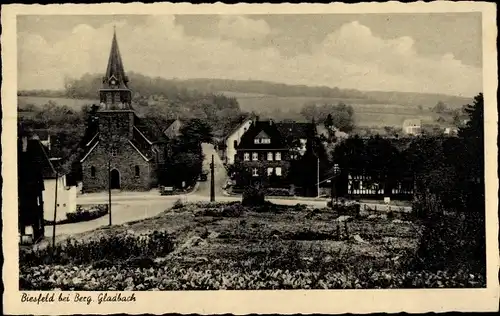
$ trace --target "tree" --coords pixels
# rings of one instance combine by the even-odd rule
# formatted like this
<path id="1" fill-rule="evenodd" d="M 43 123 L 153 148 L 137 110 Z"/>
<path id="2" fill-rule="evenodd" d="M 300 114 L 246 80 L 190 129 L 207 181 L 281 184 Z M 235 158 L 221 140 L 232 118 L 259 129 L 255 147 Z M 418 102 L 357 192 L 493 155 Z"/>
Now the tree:
<path id="1" fill-rule="evenodd" d="M 333 119 L 331 114 L 329 113 L 326 118 L 324 123 L 325 127 L 330 128 L 333 126 Z"/>
<path id="2" fill-rule="evenodd" d="M 211 143 L 213 138 L 212 129 L 208 124 L 199 119 L 190 119 L 186 124 L 182 126 L 180 131 L 182 139 L 184 143 Z"/>
<path id="3" fill-rule="evenodd" d="M 441 101 L 439 101 L 433 109 L 434 112 L 439 113 L 444 113 L 447 109 L 446 105 Z"/>

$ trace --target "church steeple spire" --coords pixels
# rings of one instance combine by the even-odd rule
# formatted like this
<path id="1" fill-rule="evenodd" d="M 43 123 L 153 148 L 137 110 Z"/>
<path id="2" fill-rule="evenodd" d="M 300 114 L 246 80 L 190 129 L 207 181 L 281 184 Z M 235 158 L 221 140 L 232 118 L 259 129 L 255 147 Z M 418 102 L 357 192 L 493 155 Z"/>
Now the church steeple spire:
<path id="1" fill-rule="evenodd" d="M 118 45 L 116 33 L 116 28 L 114 28 L 113 35 L 106 73 L 102 81 L 102 86 L 100 90 L 100 101 L 106 105 L 106 109 L 110 109 L 118 107 L 119 109 L 129 108 L 131 97 L 131 92 L 128 86 L 128 77 L 126 76 Z"/>
<path id="2" fill-rule="evenodd" d="M 116 29 L 114 29 L 113 37 L 112 42 L 111 49 L 109 57 L 108 62 L 105 79 L 109 85 L 114 85 L 110 82 L 114 79 L 117 85 L 121 88 L 127 88 L 128 78 L 126 77 L 118 45 L 116 34 Z"/>

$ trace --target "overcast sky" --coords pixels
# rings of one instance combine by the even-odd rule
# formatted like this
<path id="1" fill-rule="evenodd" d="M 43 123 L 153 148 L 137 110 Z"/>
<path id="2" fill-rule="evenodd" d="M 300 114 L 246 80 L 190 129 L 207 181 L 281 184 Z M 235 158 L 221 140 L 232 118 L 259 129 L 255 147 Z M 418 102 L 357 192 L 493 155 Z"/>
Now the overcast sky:
<path id="1" fill-rule="evenodd" d="M 264 80 L 294 84 L 317 85 L 364 90 L 431 92 L 470 96 L 482 91 L 482 60 L 481 13 L 463 13 L 449 14 L 438 13 L 434 14 L 383 14 L 267 15 L 227 16 L 212 15 L 142 16 L 18 16 L 18 89 L 62 89 L 65 76 L 78 77 L 85 73 L 103 73 L 106 68 L 114 24 L 116 27 L 118 41 L 126 71 L 140 72 L 145 75 L 173 78 L 215 78 Z"/>

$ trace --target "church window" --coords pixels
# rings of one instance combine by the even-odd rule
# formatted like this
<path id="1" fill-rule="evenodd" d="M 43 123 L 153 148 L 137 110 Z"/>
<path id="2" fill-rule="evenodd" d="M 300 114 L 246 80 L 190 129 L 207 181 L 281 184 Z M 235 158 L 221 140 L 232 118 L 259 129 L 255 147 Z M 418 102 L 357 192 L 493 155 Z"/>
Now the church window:
<path id="1" fill-rule="evenodd" d="M 244 161 L 249 161 L 250 159 L 250 154 L 248 153 L 244 153 Z"/>
<path id="2" fill-rule="evenodd" d="M 254 152 L 252 154 L 252 161 L 257 161 L 258 159 L 258 153 Z"/>
<path id="3" fill-rule="evenodd" d="M 276 152 L 275 156 L 275 160 L 281 160 L 281 152 Z"/>
<path id="4" fill-rule="evenodd" d="M 273 153 L 272 152 L 268 152 L 267 155 L 267 159 L 268 161 L 272 161 L 273 159 Z"/>
<path id="5" fill-rule="evenodd" d="M 117 155 L 117 149 L 116 148 L 112 148 L 111 151 L 111 155 L 114 157 L 118 156 Z"/>
<path id="6" fill-rule="evenodd" d="M 117 91 L 114 95 L 114 103 L 119 103 L 121 102 L 120 97 L 120 93 L 118 92 Z"/>
<path id="7" fill-rule="evenodd" d="M 267 175 L 270 176 L 273 174 L 273 168 L 272 167 L 268 167 L 267 170 Z"/>
<path id="8" fill-rule="evenodd" d="M 257 168 L 253 168 L 252 171 L 252 176 L 254 176 L 254 177 L 258 176 L 258 169 Z"/>
<path id="9" fill-rule="evenodd" d="M 140 168 L 137 164 L 135 167 L 135 177 L 139 177 L 140 175 Z"/>
<path id="10" fill-rule="evenodd" d="M 96 173 L 96 168 L 93 166 L 91 166 L 91 177 L 95 177 Z"/>

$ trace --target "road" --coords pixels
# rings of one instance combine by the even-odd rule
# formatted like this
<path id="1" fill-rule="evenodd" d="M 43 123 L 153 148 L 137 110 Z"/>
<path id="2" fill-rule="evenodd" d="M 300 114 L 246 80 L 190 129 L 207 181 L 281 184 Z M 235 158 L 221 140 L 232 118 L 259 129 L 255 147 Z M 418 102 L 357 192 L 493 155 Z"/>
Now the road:
<path id="1" fill-rule="evenodd" d="M 213 154 L 214 160 L 214 171 L 215 193 L 217 197 L 223 194 L 223 189 L 222 189 L 228 178 L 224 165 L 218 154 L 215 150 L 213 145 L 209 144 L 203 143 L 202 148 L 205 158 L 203 164 L 203 169 L 209 172 L 207 181 L 200 182 L 196 194 L 202 196 L 206 195 L 206 196 L 210 197 L 210 165 Z"/>
<path id="2" fill-rule="evenodd" d="M 170 208 L 178 199 L 184 203 L 197 202 L 210 202 L 210 173 L 206 182 L 200 182 L 196 190 L 190 194 L 171 196 L 162 196 L 157 189 L 146 192 L 112 192 L 112 224 L 117 225 L 153 217 Z M 227 179 L 226 172 L 221 160 L 211 144 L 203 144 L 202 148 L 205 155 L 205 159 L 203 164 L 207 171 L 213 154 L 215 168 L 214 172 L 216 201 L 224 202 L 241 201 L 241 196 L 229 196 L 224 194 L 223 186 Z M 96 229 L 105 226 L 109 225 L 109 217 L 105 216 L 91 221 L 56 226 L 56 236 L 68 235 L 80 233 Z M 318 208 L 325 207 L 327 203 L 328 199 L 300 198 L 267 198 L 267 200 L 273 203 L 283 205 L 295 205 L 299 203 Z M 77 197 L 77 204 L 108 204 L 108 192 L 99 192 L 101 193 L 84 194 Z M 382 211 L 387 210 L 387 206 L 380 204 L 364 204 L 373 209 L 375 207 Z M 52 237 L 52 226 L 46 226 L 46 237 Z M 400 208 L 394 207 L 395 211 Z"/>

